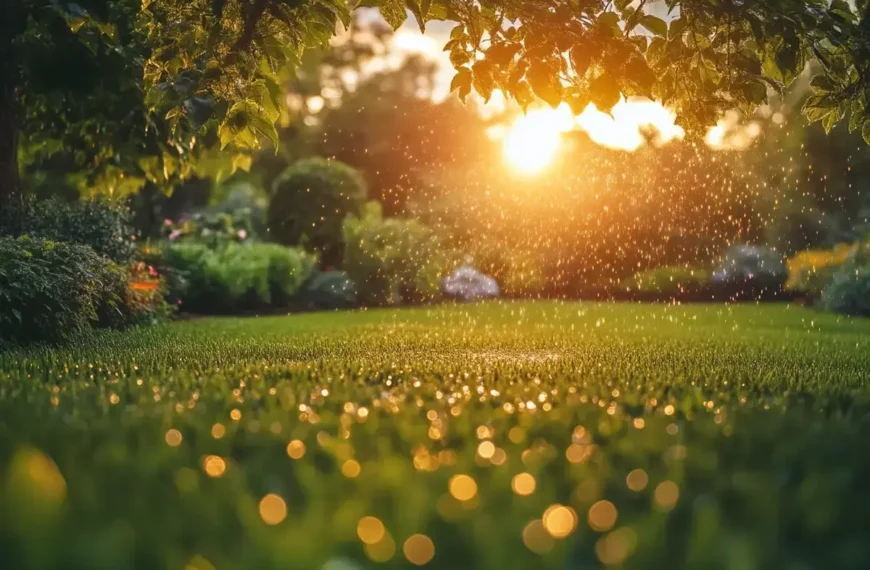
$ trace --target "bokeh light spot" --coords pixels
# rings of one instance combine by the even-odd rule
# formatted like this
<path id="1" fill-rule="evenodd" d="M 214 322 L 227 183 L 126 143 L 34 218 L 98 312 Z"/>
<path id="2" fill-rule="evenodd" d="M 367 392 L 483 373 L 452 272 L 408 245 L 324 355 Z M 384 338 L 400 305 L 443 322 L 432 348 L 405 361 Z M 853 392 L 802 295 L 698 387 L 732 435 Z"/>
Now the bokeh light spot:
<path id="1" fill-rule="evenodd" d="M 591 528 L 596 531 L 603 532 L 610 530 L 615 524 L 618 517 L 618 513 L 614 504 L 606 500 L 601 500 L 593 504 L 590 508 L 588 515 L 588 521 Z"/>
<path id="2" fill-rule="evenodd" d="M 463 501 L 468 501 L 474 498 L 477 493 L 477 485 L 473 478 L 464 474 L 460 474 L 452 477 L 449 482 L 448 488 L 451 495 L 458 500 Z"/>
<path id="3" fill-rule="evenodd" d="M 536 488 L 536 481 L 533 475 L 526 473 L 519 473 L 512 480 L 512 489 L 517 495 L 524 496 L 532 495 Z"/>
<path id="4" fill-rule="evenodd" d="M 415 534 L 408 538 L 403 545 L 403 552 L 407 560 L 413 564 L 419 566 L 425 565 L 431 561 L 435 554 L 435 548 L 434 544 L 430 538 L 421 534 Z"/>
<path id="5" fill-rule="evenodd" d="M 287 516 L 287 507 L 283 498 L 276 494 L 268 494 L 261 499 L 259 506 L 259 512 L 262 519 L 267 525 L 276 525 L 281 523 Z"/>

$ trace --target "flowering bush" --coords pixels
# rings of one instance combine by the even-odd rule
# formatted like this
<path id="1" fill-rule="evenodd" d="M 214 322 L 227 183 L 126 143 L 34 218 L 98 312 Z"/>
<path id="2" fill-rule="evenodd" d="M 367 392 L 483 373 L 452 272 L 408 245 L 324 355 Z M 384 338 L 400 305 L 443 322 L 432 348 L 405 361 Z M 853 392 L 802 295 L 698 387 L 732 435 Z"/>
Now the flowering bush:
<path id="1" fill-rule="evenodd" d="M 167 282 L 152 265 L 139 261 L 126 268 L 117 268 L 117 278 L 112 281 L 115 290 L 113 296 L 117 301 L 111 305 L 103 304 L 98 307 L 98 318 L 100 327 L 122 328 L 132 325 L 155 324 L 169 318 L 172 313 L 172 307 L 166 302 Z"/>
<path id="2" fill-rule="evenodd" d="M 230 242 L 244 242 L 253 236 L 253 225 L 251 209 L 243 208 L 230 212 L 222 212 L 216 213 L 200 212 L 193 215 L 176 223 L 169 219 L 164 220 L 163 231 L 165 237 L 170 241 L 177 241 L 185 239 L 195 239 L 213 245 L 218 245 Z"/>
<path id="3" fill-rule="evenodd" d="M 849 259 L 856 252 L 857 244 L 839 244 L 830 250 L 808 250 L 800 252 L 787 260 L 788 274 L 788 279 L 785 286 L 787 290 L 807 295 L 813 298 L 819 298 L 824 290 L 831 282 L 834 275 Z"/>

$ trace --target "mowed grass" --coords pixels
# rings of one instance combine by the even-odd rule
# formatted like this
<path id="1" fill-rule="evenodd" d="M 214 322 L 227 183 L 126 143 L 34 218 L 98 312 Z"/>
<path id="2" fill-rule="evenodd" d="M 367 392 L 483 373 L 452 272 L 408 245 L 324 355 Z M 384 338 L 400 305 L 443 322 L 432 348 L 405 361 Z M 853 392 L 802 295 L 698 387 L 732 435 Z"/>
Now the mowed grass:
<path id="1" fill-rule="evenodd" d="M 788 305 L 682 306 L 542 302 L 490 304 L 240 319 L 203 319 L 127 333 L 105 333 L 76 348 L 0 353 L 0 558 L 7 569 L 158 569 L 203 570 L 402 568 L 420 564 L 443 569 L 642 568 L 749 570 L 760 569 L 866 569 L 870 564 L 870 321 L 850 320 Z"/>

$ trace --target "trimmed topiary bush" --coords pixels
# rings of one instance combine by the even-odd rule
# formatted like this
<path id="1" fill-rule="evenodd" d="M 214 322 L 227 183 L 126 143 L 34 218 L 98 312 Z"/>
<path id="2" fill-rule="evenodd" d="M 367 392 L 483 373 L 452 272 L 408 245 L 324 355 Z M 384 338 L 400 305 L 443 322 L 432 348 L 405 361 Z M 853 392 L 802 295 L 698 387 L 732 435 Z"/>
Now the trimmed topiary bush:
<path id="1" fill-rule="evenodd" d="M 324 265 L 336 265 L 342 260 L 343 242 L 342 223 L 347 214 L 358 214 L 365 200 L 367 191 L 362 175 L 356 170 L 344 163 L 317 158 L 300 160 L 283 172 L 274 182 L 267 217 L 268 230 L 273 241 L 292 246 L 299 245 L 318 253 Z"/>
<path id="2" fill-rule="evenodd" d="M 88 333 L 103 313 L 111 312 L 121 301 L 119 296 L 124 284 L 124 272 L 114 263 L 85 246 L 23 236 L 18 238 L 0 238 L 0 344 L 27 344 L 35 342 L 55 343 L 68 340 Z"/>
<path id="3" fill-rule="evenodd" d="M 130 224 L 130 212 L 126 206 L 104 200 L 97 200 L 77 202 L 64 202 L 57 200 L 47 200 L 34 203 L 26 220 L 25 233 L 32 236 L 58 241 L 87 245 L 99 254 L 105 256 L 123 266 L 130 264 L 136 251 L 133 228 Z"/>

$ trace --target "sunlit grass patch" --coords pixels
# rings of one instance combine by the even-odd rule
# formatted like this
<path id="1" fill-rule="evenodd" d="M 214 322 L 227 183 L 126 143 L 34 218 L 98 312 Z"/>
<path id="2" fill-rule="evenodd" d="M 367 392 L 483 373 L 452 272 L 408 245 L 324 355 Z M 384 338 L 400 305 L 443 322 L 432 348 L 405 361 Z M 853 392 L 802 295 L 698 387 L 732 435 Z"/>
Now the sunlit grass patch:
<path id="1" fill-rule="evenodd" d="M 359 568 L 424 566 L 434 568 L 751 568 L 755 567 L 864 568 L 870 561 L 870 547 L 859 530 L 870 524 L 870 460 L 865 452 L 869 432 L 870 322 L 840 318 L 786 305 L 695 306 L 565 303 L 549 302 L 465 305 L 243 319 L 203 319 L 122 334 L 101 334 L 84 346 L 60 350 L 41 349 L 0 355 L 0 555 L 10 568 Z"/>

